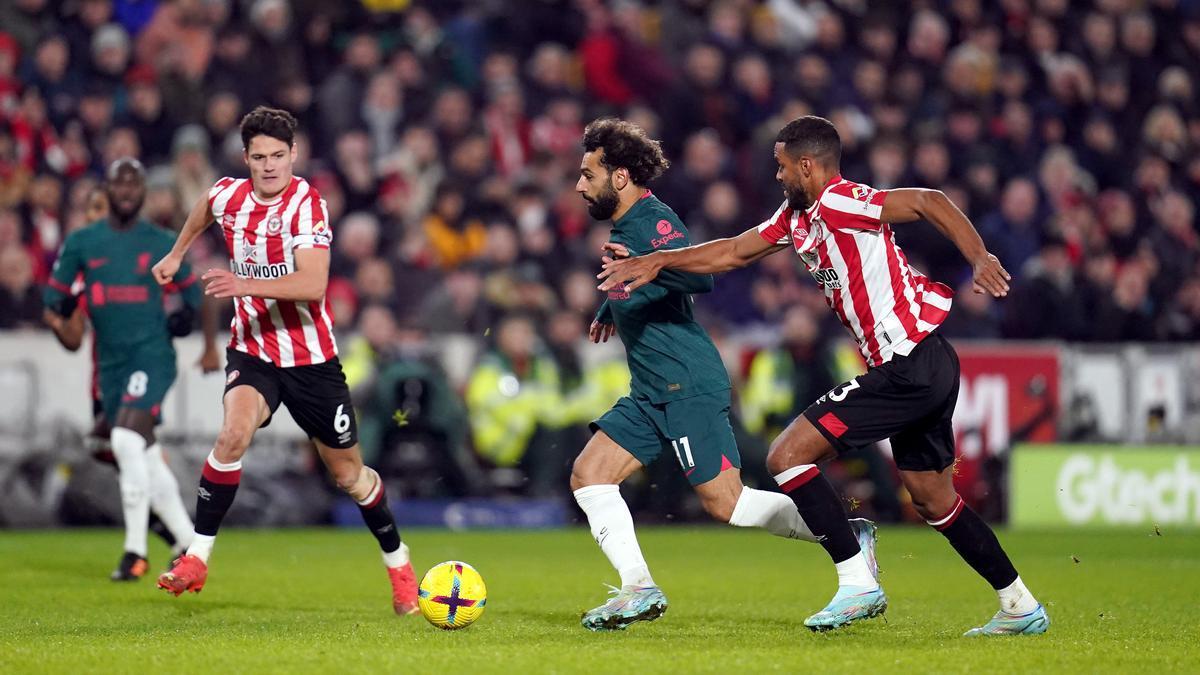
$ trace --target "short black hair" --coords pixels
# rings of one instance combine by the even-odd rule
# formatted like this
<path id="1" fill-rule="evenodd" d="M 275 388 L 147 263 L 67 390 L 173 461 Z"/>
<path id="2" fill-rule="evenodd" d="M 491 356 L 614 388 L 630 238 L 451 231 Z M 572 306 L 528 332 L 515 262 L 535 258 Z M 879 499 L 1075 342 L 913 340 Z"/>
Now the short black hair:
<path id="1" fill-rule="evenodd" d="M 288 111 L 259 105 L 241 119 L 240 130 L 244 148 L 248 149 L 251 139 L 260 135 L 265 135 L 283 141 L 290 147 L 294 144 L 295 133 L 297 126 L 297 120 Z"/>
<path id="2" fill-rule="evenodd" d="M 592 152 L 598 149 L 604 150 L 600 163 L 611 172 L 621 168 L 627 169 L 634 185 L 643 186 L 663 174 L 670 164 L 664 155 L 659 141 L 649 138 L 642 128 L 630 122 L 614 118 L 602 118 L 593 121 L 584 129 L 583 144 L 585 152 Z"/>
<path id="3" fill-rule="evenodd" d="M 822 117 L 809 115 L 797 118 L 791 121 L 780 130 L 776 138 L 776 143 L 783 143 L 789 156 L 795 158 L 805 155 L 815 158 L 830 166 L 837 167 L 840 163 L 841 146 L 839 134 L 831 121 Z"/>

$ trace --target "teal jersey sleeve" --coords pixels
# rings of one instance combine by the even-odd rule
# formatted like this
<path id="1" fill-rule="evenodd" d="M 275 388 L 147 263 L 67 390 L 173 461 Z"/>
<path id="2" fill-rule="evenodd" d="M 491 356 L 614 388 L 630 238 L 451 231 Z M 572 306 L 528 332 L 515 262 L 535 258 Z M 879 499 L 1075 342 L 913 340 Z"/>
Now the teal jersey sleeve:
<path id="1" fill-rule="evenodd" d="M 71 295 L 71 287 L 83 266 L 83 254 L 80 239 L 81 231 L 77 231 L 66 238 L 60 252 L 59 256 L 54 265 L 46 287 L 43 292 L 43 302 L 46 307 L 58 313 L 63 300 Z"/>
<path id="2" fill-rule="evenodd" d="M 598 309 L 595 315 L 594 320 L 598 322 L 611 324 L 613 321 L 612 309 L 608 299 L 605 299 Z"/>

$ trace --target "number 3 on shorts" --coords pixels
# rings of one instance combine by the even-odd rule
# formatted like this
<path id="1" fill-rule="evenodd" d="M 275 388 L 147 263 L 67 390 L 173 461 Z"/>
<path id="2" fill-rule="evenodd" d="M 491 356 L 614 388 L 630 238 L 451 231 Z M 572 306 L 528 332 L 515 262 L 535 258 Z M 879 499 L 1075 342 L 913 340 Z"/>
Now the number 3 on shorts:
<path id="1" fill-rule="evenodd" d="M 677 440 L 672 440 L 672 444 L 679 463 L 685 471 L 694 467 L 694 462 L 689 440 L 686 435 Z"/>
<path id="2" fill-rule="evenodd" d="M 840 402 L 844 400 L 849 393 L 851 391 L 860 387 L 857 378 L 853 378 L 839 389 L 831 390 L 828 395 L 830 399 L 835 402 Z"/>
<path id="3" fill-rule="evenodd" d="M 336 410 L 334 420 L 334 428 L 337 433 L 341 434 L 349 430 L 351 421 L 349 415 L 344 412 L 344 404 L 340 404 Z"/>

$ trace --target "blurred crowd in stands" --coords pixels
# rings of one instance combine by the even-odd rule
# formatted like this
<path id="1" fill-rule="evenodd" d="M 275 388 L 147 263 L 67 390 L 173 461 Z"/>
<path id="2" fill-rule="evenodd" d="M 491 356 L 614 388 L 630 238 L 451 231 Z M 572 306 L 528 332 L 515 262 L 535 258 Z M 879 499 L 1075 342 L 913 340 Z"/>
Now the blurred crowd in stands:
<path id="1" fill-rule="evenodd" d="M 878 188 L 914 186 L 942 189 L 965 211 L 1014 277 L 1014 293 L 1001 302 L 970 293 L 970 270 L 951 244 L 926 223 L 900 226 L 897 234 L 915 266 L 959 290 L 945 333 L 952 338 L 1179 341 L 1200 339 L 1200 276 L 1195 209 L 1200 197 L 1200 3 L 1195 0 L 960 0 L 897 2 L 874 0 L 476 0 L 323 2 L 306 0 L 4 0 L 0 5 L 0 328 L 40 325 L 38 294 L 65 234 L 86 223 L 85 208 L 109 160 L 136 155 L 150 168 L 145 217 L 173 229 L 218 176 L 245 175 L 237 126 L 241 115 L 262 102 L 286 108 L 301 120 L 299 173 L 328 199 L 336 240 L 329 291 L 346 355 L 366 387 L 392 362 L 411 363 L 444 333 L 473 334 L 489 349 L 465 387 L 427 395 L 452 409 L 466 401 L 473 426 L 447 411 L 449 437 L 503 466 L 526 451 L 508 446 L 582 421 L 611 402 L 614 375 L 585 372 L 577 350 L 599 300 L 594 277 L 607 226 L 593 222 L 575 191 L 583 125 L 602 114 L 630 118 L 661 140 L 674 166 L 651 188 L 686 221 L 694 241 L 734 235 L 769 216 L 781 201 L 771 150 L 776 132 L 789 118 L 812 113 L 832 118 L 843 137 L 843 175 Z M 749 270 L 721 276 L 713 293 L 695 299 L 701 320 L 718 335 L 748 336 L 767 351 L 740 361 L 739 383 L 757 372 L 794 384 L 782 402 L 768 387 L 745 383 L 743 417 L 754 435 L 772 427 L 858 366 L 844 358 L 843 332 L 792 255 L 775 255 Z M 223 265 L 223 244 L 214 236 L 195 249 L 195 265 Z M 513 400 L 552 390 L 560 403 L 529 401 L 520 410 L 551 410 L 552 420 L 513 410 Z M 380 409 L 392 409 L 398 390 L 389 384 Z"/>

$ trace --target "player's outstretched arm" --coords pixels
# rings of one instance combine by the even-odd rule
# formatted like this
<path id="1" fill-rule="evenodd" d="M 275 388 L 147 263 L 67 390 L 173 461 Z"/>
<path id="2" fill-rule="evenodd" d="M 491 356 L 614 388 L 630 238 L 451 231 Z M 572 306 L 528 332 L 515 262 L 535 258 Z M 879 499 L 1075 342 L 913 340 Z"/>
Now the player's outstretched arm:
<path id="1" fill-rule="evenodd" d="M 902 223 L 923 219 L 929 221 L 951 240 L 974 269 L 974 293 L 988 293 L 997 298 L 1007 296 L 1011 276 L 1004 268 L 996 256 L 988 252 L 982 239 L 965 214 L 941 191 L 915 188 L 888 190 L 881 210 L 880 221 L 887 223 Z"/>
<path id="2" fill-rule="evenodd" d="M 658 272 L 657 278 L 652 282 L 666 290 L 691 294 L 706 293 L 711 292 L 715 286 L 713 276 L 709 274 L 697 274 L 670 269 L 663 269 Z M 601 260 L 602 265 L 619 258 L 625 258 L 630 256 L 627 247 L 621 244 L 613 242 L 606 242 L 602 248 L 605 253 Z"/>
<path id="3" fill-rule="evenodd" d="M 170 252 L 151 269 L 155 279 L 161 286 L 171 283 L 183 262 L 185 254 L 196 238 L 214 220 L 210 204 L 206 196 L 198 201 L 189 214 Z"/>
<path id="4" fill-rule="evenodd" d="M 220 299 L 236 297 L 253 297 L 285 301 L 306 302 L 319 301 L 324 297 L 328 281 L 330 261 L 330 253 L 328 248 L 296 248 L 294 255 L 296 268 L 294 272 L 276 279 L 265 280 L 240 278 L 228 270 L 210 269 L 201 277 L 205 284 L 205 295 Z"/>
<path id="5" fill-rule="evenodd" d="M 787 247 L 769 242 L 760 235 L 757 228 L 751 228 L 737 237 L 719 239 L 697 245 L 668 250 L 661 250 L 645 255 L 611 260 L 603 265 L 603 271 L 596 277 L 602 280 L 599 289 L 604 291 L 623 286 L 629 293 L 654 280 L 662 269 L 670 269 L 697 274 L 712 274 L 721 273 L 746 266 L 769 254 Z"/>

